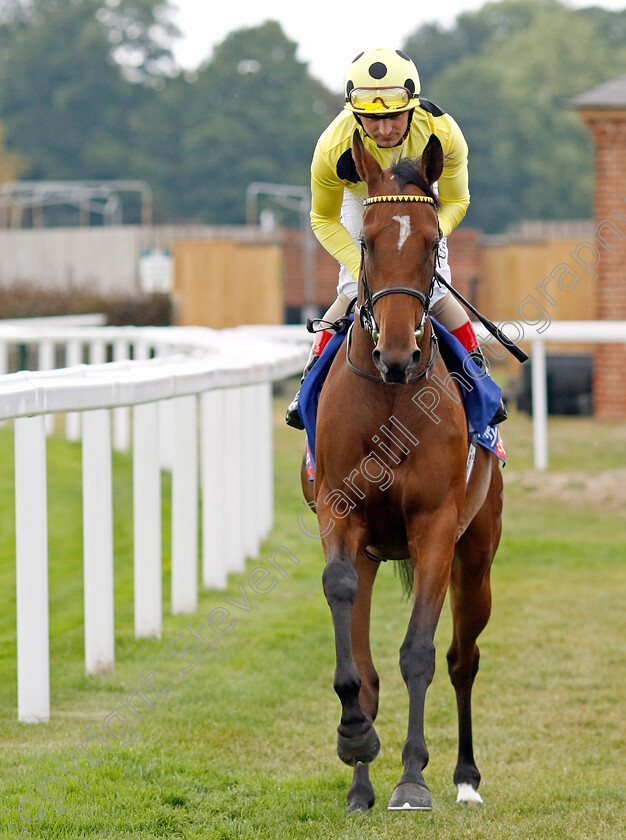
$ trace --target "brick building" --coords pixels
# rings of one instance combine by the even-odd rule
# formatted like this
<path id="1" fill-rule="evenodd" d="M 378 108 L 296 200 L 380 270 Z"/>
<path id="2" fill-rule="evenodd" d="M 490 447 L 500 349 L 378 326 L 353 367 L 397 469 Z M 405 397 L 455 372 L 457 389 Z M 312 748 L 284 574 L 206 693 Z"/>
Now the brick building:
<path id="1" fill-rule="evenodd" d="M 626 321 L 626 74 L 572 99 L 572 103 L 578 110 L 581 120 L 589 127 L 595 147 L 595 186 L 594 215 L 596 234 L 597 263 L 594 267 L 598 275 L 596 287 L 596 319 Z M 626 420 L 626 346 L 622 345 L 601 345 L 596 350 L 594 360 L 594 414 L 598 419 Z"/>

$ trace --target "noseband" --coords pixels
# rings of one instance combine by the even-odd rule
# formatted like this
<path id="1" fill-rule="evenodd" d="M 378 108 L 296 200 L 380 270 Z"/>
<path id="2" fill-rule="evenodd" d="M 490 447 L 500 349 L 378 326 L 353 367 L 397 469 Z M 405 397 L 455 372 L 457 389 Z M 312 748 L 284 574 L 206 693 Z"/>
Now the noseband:
<path id="1" fill-rule="evenodd" d="M 388 286 L 372 294 L 367 278 L 365 263 L 366 245 L 361 240 L 361 263 L 360 278 L 363 285 L 364 297 L 364 303 L 354 308 L 363 329 L 370 333 L 375 346 L 378 342 L 380 333 L 374 314 L 373 305 L 382 297 L 393 294 L 406 294 L 417 298 L 423 306 L 423 313 L 419 325 L 414 332 L 416 343 L 422 339 L 429 310 L 435 279 L 434 274 L 427 294 L 408 286 Z M 364 200 L 364 206 L 381 203 L 404 202 L 411 202 L 428 203 L 435 207 L 435 200 L 429 196 L 403 195 L 384 195 L 370 197 Z M 429 362 L 424 371 L 409 380 L 409 383 L 427 377 L 435 362 L 438 354 L 438 346 L 436 337 L 432 331 L 431 336 L 431 349 Z M 346 358 L 349 368 L 359 375 L 372 381 L 383 382 L 379 376 L 375 376 L 359 369 L 351 362 L 349 356 L 351 334 L 351 328 L 346 341 Z"/>

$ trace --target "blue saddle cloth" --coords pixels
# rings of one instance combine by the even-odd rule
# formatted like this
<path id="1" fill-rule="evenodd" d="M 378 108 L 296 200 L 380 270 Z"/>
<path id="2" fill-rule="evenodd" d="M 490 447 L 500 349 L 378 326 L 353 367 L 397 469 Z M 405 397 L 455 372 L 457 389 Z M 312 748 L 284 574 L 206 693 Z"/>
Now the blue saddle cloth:
<path id="1" fill-rule="evenodd" d="M 500 460 L 505 461 L 505 454 L 498 428 L 489 425 L 499 405 L 502 390 L 492 379 L 485 375 L 469 356 L 463 345 L 440 324 L 431 317 L 432 325 L 438 340 L 440 352 L 449 371 L 460 385 L 471 434 L 476 434 L 478 444 L 495 453 Z M 310 475 L 315 473 L 315 436 L 318 405 L 322 387 L 335 356 L 347 335 L 335 333 L 325 347 L 319 359 L 302 383 L 299 399 L 299 412 L 307 434 L 310 463 Z M 443 390 L 446 386 L 430 377 L 426 384 Z"/>

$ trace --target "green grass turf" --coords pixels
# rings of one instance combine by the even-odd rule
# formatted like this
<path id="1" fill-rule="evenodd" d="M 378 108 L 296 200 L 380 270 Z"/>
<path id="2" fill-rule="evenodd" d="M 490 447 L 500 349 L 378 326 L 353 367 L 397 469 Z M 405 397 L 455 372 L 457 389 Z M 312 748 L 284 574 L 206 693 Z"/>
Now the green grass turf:
<path id="1" fill-rule="evenodd" d="M 504 534 L 493 575 L 494 603 L 492 620 L 481 638 L 481 670 L 476 683 L 474 708 L 476 756 L 483 778 L 484 808 L 457 807 L 451 777 L 455 761 L 456 725 L 453 696 L 444 665 L 451 624 L 446 605 L 437 634 L 438 670 L 427 697 L 426 730 L 431 760 L 425 774 L 435 799 L 432 813 L 389 813 L 385 806 L 401 771 L 401 750 L 406 728 L 407 694 L 398 670 L 398 652 L 410 610 L 391 565 L 383 566 L 377 582 L 373 615 L 373 653 L 381 679 L 381 710 L 377 725 L 383 748 L 371 771 L 379 801 L 369 816 L 349 816 L 343 811 L 350 773 L 335 756 L 335 733 L 340 707 L 332 688 L 334 653 L 330 617 L 321 589 L 322 551 L 298 527 L 300 434 L 282 426 L 283 399 L 276 413 L 276 515 L 274 531 L 244 575 L 231 577 L 227 592 L 202 592 L 197 617 L 169 615 L 169 481 L 164 475 L 164 629 L 161 641 L 133 639 L 131 459 L 114 457 L 116 666 L 114 677 L 86 677 L 83 664 L 80 448 L 57 437 L 49 442 L 51 691 L 51 722 L 34 726 L 17 723 L 16 708 L 12 434 L 9 426 L 0 429 L 0 452 L 5 468 L 0 477 L 0 573 L 4 596 L 0 625 L 0 718 L 2 723 L 0 836 L 44 838 L 201 838 L 208 840 L 247 838 L 434 838 L 438 840 L 615 839 L 625 837 L 624 754 L 626 727 L 623 709 L 625 661 L 626 531 L 623 510 L 604 511 L 592 502 L 565 505 L 557 499 L 538 498 L 528 489 L 507 481 Z M 551 475 L 567 469 L 585 473 L 626 467 L 626 439 L 623 428 L 577 419 L 551 419 Z M 81 755 L 82 780 L 75 772 L 76 748 L 90 732 L 101 732 L 130 691 L 139 687 L 138 674 L 154 674 L 153 707 L 136 702 L 141 716 L 110 751 L 91 741 L 92 764 Z M 204 623 L 211 609 L 228 606 L 237 623 L 216 649 L 204 652 L 194 669 L 180 673 L 195 660 L 191 654 L 176 661 L 165 656 L 166 644 L 190 624 Z M 503 427 L 512 476 L 531 468 L 530 421 L 516 414 Z M 282 545 L 300 561 L 294 566 L 280 553 L 285 574 L 266 595 L 250 591 L 248 575 L 255 567 L 271 568 L 266 558 Z M 590 430 L 609 443 L 595 448 L 586 437 Z M 247 612 L 227 602 L 225 598 L 245 604 Z M 62 778 L 66 794 L 49 777 Z M 41 797 L 59 798 L 56 808 Z"/>

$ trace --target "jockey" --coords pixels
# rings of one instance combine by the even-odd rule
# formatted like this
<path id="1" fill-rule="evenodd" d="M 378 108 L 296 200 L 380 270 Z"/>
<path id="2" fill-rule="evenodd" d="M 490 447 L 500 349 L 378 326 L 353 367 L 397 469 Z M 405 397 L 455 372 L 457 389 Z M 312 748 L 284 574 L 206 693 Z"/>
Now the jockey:
<path id="1" fill-rule="evenodd" d="M 337 298 L 324 315 L 324 320 L 332 323 L 345 313 L 351 300 L 356 297 L 361 258 L 358 242 L 363 220 L 363 201 L 367 196 L 366 185 L 360 180 L 351 153 L 353 132 L 358 127 L 365 145 L 383 168 L 388 168 L 402 158 L 419 159 L 432 133 L 440 139 L 444 154 L 444 168 L 438 184 L 440 241 L 438 269 L 446 281 L 451 282 L 446 238 L 462 220 L 469 204 L 467 156 L 468 147 L 459 127 L 451 117 L 427 99 L 420 97 L 420 80 L 414 62 L 401 50 L 375 49 L 359 54 L 351 64 L 346 77 L 344 110 L 335 118 L 318 140 L 311 165 L 312 229 L 322 245 L 340 264 Z M 482 370 L 489 370 L 466 311 L 445 287 L 435 282 L 429 312 L 457 338 Z M 303 379 L 315 363 L 333 333 L 329 328 L 317 334 L 303 375 Z M 304 428 L 298 412 L 299 390 L 287 410 L 286 423 L 296 428 Z M 500 422 L 506 418 L 506 410 L 502 402 L 493 422 Z"/>

